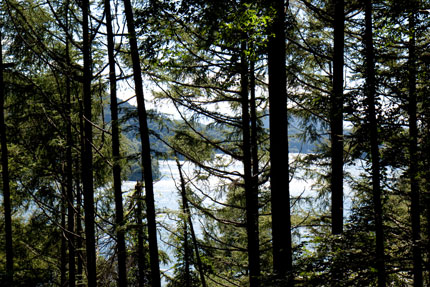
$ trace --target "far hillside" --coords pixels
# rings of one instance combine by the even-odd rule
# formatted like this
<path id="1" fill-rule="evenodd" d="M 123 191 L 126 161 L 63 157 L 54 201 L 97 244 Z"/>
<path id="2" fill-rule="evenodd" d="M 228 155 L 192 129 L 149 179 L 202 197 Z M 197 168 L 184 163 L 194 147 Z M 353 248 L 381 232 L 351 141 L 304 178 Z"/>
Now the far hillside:
<path id="1" fill-rule="evenodd" d="M 158 158 L 169 158 L 168 149 L 167 145 L 163 141 L 174 135 L 175 130 L 177 130 L 183 122 L 182 120 L 175 120 L 164 114 L 156 113 L 149 109 L 148 113 L 149 122 L 151 149 L 154 155 Z M 137 156 L 131 159 L 132 163 L 131 173 L 128 178 L 130 180 L 139 180 L 141 175 L 140 167 L 137 155 L 140 149 L 140 139 L 138 136 L 138 131 L 137 108 L 127 102 L 120 104 L 119 112 L 119 116 L 121 120 L 122 132 L 126 139 L 130 141 L 132 150 Z M 289 122 L 289 151 L 292 153 L 309 153 L 313 152 L 316 146 L 316 142 L 307 142 L 302 140 L 300 136 L 302 132 L 300 128 L 300 120 L 296 117 L 290 117 Z M 204 124 L 199 124 L 198 131 L 204 131 L 213 138 L 220 139 L 224 137 L 224 131 Z M 111 118 L 109 106 L 104 110 L 105 122 L 110 122 Z M 264 128 L 268 129 L 269 125 L 269 116 L 263 117 L 262 124 Z M 155 162 L 154 164 L 155 170 L 157 170 Z"/>

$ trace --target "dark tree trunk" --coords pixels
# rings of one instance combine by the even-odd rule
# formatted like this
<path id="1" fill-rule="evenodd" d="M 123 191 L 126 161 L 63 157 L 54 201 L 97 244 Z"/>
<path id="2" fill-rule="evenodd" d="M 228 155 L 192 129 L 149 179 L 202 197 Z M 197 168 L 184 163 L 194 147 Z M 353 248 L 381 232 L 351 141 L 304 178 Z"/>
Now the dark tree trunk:
<path id="1" fill-rule="evenodd" d="M 61 257 L 60 261 L 60 286 L 63 287 L 67 286 L 67 281 L 66 277 L 67 269 L 67 245 L 65 232 L 66 228 L 66 193 L 64 189 L 64 185 L 62 183 L 62 190 L 60 206 L 61 206 L 60 210 L 61 214 L 61 221 L 60 234 L 61 238 L 60 257 Z"/>
<path id="2" fill-rule="evenodd" d="M 331 155 L 332 159 L 331 166 L 331 179 L 332 205 L 332 234 L 341 234 L 343 231 L 343 79 L 344 57 L 344 0 L 333 0 L 335 9 L 334 16 L 334 43 L 333 66 L 333 90 L 331 96 L 330 126 L 331 130 Z"/>
<path id="3" fill-rule="evenodd" d="M 137 248 L 138 270 L 138 286 L 143 287 L 145 284 L 145 267 L 146 269 L 145 260 L 144 248 L 143 219 L 143 208 L 142 203 L 143 199 L 142 194 L 142 185 L 139 181 L 135 187 L 136 191 L 136 215 L 135 213 L 137 224 Z"/>
<path id="4" fill-rule="evenodd" d="M 112 21 L 110 4 L 110 0 L 105 0 L 105 6 L 106 24 L 108 48 L 109 68 L 110 91 L 111 97 L 111 107 L 112 143 L 113 165 L 113 175 L 114 183 L 113 181 L 115 200 L 116 215 L 115 218 L 117 239 L 118 259 L 118 287 L 127 286 L 126 257 L 126 251 L 125 240 L 123 206 L 122 198 L 121 181 L 120 152 L 118 117 L 117 97 L 116 90 L 117 89 L 116 80 L 114 50 L 114 39 L 112 25 Z"/>
<path id="5" fill-rule="evenodd" d="M 13 267 L 13 256 L 12 233 L 11 206 L 10 195 L 10 186 L 8 158 L 8 152 L 6 132 L 5 115 L 4 105 L 5 101 L 5 88 L 3 74 L 4 65 L 3 64 L 2 46 L 1 42 L 3 38 L 0 30 L 0 136 L 1 152 L 3 193 L 3 200 L 5 228 L 5 243 L 6 265 L 6 276 L 5 280 L 6 285 L 13 286 L 13 278 L 14 274 Z"/>
<path id="6" fill-rule="evenodd" d="M 72 149 L 73 145 L 72 130 L 72 121 L 71 117 L 72 113 L 71 102 L 71 83 L 70 79 L 71 77 L 68 72 L 66 75 L 66 124 L 67 141 L 66 154 L 66 180 L 67 202 L 67 211 L 68 215 L 67 218 L 68 224 L 67 228 L 68 232 L 67 236 L 68 240 L 69 260 L 69 287 L 74 287 L 76 279 L 75 270 L 75 240 L 74 219 L 75 215 L 74 208 L 73 179 L 73 166 Z M 66 57 L 67 67 L 71 67 L 71 63 L 69 49 L 69 40 L 66 35 Z M 69 2 L 66 0 L 66 31 L 69 32 L 69 15 L 68 17 Z"/>
<path id="7" fill-rule="evenodd" d="M 199 273 L 202 287 L 207 287 L 207 286 L 203 270 L 203 266 L 201 261 L 200 254 L 196 237 L 189 207 L 188 202 L 186 191 L 186 186 L 184 177 L 182 172 L 182 168 L 176 156 L 176 161 L 180 177 L 181 189 L 181 194 L 184 211 L 186 217 L 188 221 L 189 226 L 193 244 L 194 248 L 195 255 L 197 263 L 197 269 Z"/>
<path id="8" fill-rule="evenodd" d="M 276 278 L 282 282 L 280 286 L 286 285 L 293 286 L 291 229 L 290 208 L 289 175 L 288 138 L 287 103 L 285 55 L 285 34 L 284 23 L 285 15 L 284 10 L 285 8 L 283 0 L 270 0 L 270 7 L 274 8 L 276 12 L 275 18 L 269 30 L 269 35 L 268 52 L 269 87 L 270 139 L 270 159 L 271 167 L 270 171 L 272 218 L 273 254 L 273 267 Z"/>
<path id="9" fill-rule="evenodd" d="M 182 188 L 183 182 L 181 179 L 181 189 L 182 207 L 183 217 L 184 215 L 183 224 L 183 234 L 184 240 L 183 238 L 184 261 L 185 271 L 184 269 L 185 283 L 185 287 L 191 287 L 190 268 L 191 255 L 189 251 L 188 228 L 188 218 L 189 214 L 187 208 L 187 200 L 185 192 L 186 192 L 185 188 L 186 187 Z M 181 169 L 180 164 L 177 158 L 176 157 L 176 161 L 178 168 L 179 169 L 181 174 Z M 185 182 L 184 185 L 185 187 Z"/>
<path id="10" fill-rule="evenodd" d="M 409 79 L 408 116 L 409 118 L 409 149 L 410 157 L 409 172 L 411 191 L 411 208 L 410 210 L 411 214 L 412 228 L 413 272 L 414 286 L 419 287 L 423 286 L 422 266 L 422 258 L 420 246 L 421 237 L 420 234 L 420 196 L 419 185 L 417 177 L 418 169 L 418 158 L 417 154 L 418 150 L 418 144 L 417 140 L 418 136 L 417 123 L 417 103 L 416 82 L 417 72 L 416 67 L 417 61 L 416 57 L 415 26 L 415 12 L 416 14 L 415 0 L 412 4 L 413 7 L 409 17 L 409 42 L 408 47 L 409 57 L 408 61 Z"/>
<path id="11" fill-rule="evenodd" d="M 83 247 L 83 240 L 82 217 L 82 199 L 81 180 L 81 176 L 80 178 L 82 168 L 79 162 L 79 158 L 77 157 L 75 162 L 75 166 L 81 168 L 81 170 L 76 173 L 76 184 L 75 182 L 76 190 L 76 235 L 77 233 L 76 242 L 77 268 L 77 272 L 76 277 L 77 286 L 84 286 L 83 277 L 83 251 L 82 253 Z M 79 120 L 80 144 L 81 150 L 84 150 L 84 142 L 83 119 L 83 115 L 81 109 L 79 109 Z"/>
<path id="12" fill-rule="evenodd" d="M 366 87 L 365 91 L 367 95 L 368 107 L 368 120 L 370 127 L 370 151 L 372 162 L 372 175 L 373 203 L 375 220 L 376 238 L 376 264 L 378 272 L 378 287 L 386 286 L 385 264 L 384 245 L 384 236 L 382 210 L 381 194 L 380 175 L 379 137 L 378 132 L 378 126 L 375 109 L 376 101 L 376 88 L 374 55 L 372 19 L 372 0 L 366 0 L 365 5 L 365 35 L 366 57 Z"/>
<path id="13" fill-rule="evenodd" d="M 160 287 L 160 274 L 158 252 L 156 221 L 153 186 L 152 171 L 151 158 L 149 140 L 149 133 L 147 121 L 147 114 L 145 106 L 141 70 L 136 36 L 133 13 L 130 0 L 124 0 L 124 11 L 126 16 L 132 62 L 138 113 L 139 118 L 139 130 L 141 139 L 142 151 L 142 162 L 145 191 L 146 191 L 146 201 L 147 215 L 149 246 L 150 260 L 151 278 L 151 287 Z"/>
<path id="14" fill-rule="evenodd" d="M 248 64 L 246 53 L 246 42 L 242 40 L 241 48 L 242 52 L 241 57 L 241 92 L 242 114 L 242 127 L 243 139 L 242 148 L 243 154 L 244 176 L 245 195 L 246 203 L 246 225 L 248 245 L 247 246 L 248 258 L 249 278 L 250 286 L 253 287 L 259 286 L 260 272 L 259 244 L 258 221 L 258 196 L 255 192 L 254 184 L 252 174 L 251 149 L 250 120 L 249 112 L 248 79 L 249 79 Z"/>
<path id="15" fill-rule="evenodd" d="M 86 251 L 87 259 L 87 276 L 88 286 L 94 287 L 97 285 L 96 270 L 95 234 L 94 215 L 94 199 L 93 176 L 92 142 L 92 109 L 91 86 L 92 75 L 91 72 L 91 56 L 89 26 L 89 0 L 82 0 L 83 26 L 83 55 L 84 61 L 83 92 L 84 114 L 84 138 L 85 142 L 82 157 L 82 172 L 83 188 L 84 202 L 85 224 Z"/>
<path id="16" fill-rule="evenodd" d="M 258 188 L 259 184 L 258 179 L 259 169 L 258 146 L 257 137 L 258 139 L 257 122 L 256 100 L 255 93 L 255 68 L 254 61 L 250 61 L 250 92 L 251 96 L 250 101 L 250 112 L 251 134 L 251 147 L 252 169 L 252 173 L 253 185 L 254 193 L 257 194 L 257 206 L 258 204 Z"/>
<path id="17" fill-rule="evenodd" d="M 188 237 L 188 224 L 186 216 L 183 223 L 184 225 L 183 235 L 184 237 L 183 247 L 184 251 L 185 275 L 185 287 L 191 287 L 190 268 L 190 259 Z"/>

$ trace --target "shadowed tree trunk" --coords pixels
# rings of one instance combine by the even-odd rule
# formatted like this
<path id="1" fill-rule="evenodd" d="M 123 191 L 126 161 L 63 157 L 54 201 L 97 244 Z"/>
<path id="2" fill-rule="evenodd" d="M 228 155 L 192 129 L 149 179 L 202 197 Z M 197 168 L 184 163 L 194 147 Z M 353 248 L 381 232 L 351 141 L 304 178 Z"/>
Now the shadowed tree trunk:
<path id="1" fill-rule="evenodd" d="M 380 171 L 379 140 L 377 121 L 375 108 L 376 102 L 375 98 L 376 94 L 374 53 L 372 19 L 372 0 L 366 0 L 365 5 L 365 36 L 366 58 L 366 85 L 365 90 L 368 103 L 368 120 L 370 127 L 370 144 L 372 164 L 372 178 L 373 200 L 373 204 L 375 220 L 376 238 L 376 263 L 378 275 L 378 287 L 386 286 L 384 243 L 384 235 L 381 198 Z"/>
<path id="2" fill-rule="evenodd" d="M 80 175 L 82 174 L 81 169 L 76 175 L 76 181 L 75 185 L 76 189 L 76 232 L 77 236 L 76 241 L 77 268 L 76 278 L 77 286 L 84 286 L 83 277 L 83 242 L 82 217 L 82 200 L 81 179 Z M 81 109 L 79 109 L 79 122 L 80 142 L 81 150 L 84 150 L 83 121 L 83 118 Z M 75 162 L 75 166 L 82 169 L 81 165 L 79 163 L 79 158 L 77 157 Z"/>
<path id="3" fill-rule="evenodd" d="M 0 28 L 0 135 L 1 153 L 3 196 L 3 201 L 5 228 L 5 243 L 6 265 L 6 276 L 5 280 L 6 286 L 13 286 L 13 278 L 14 274 L 13 265 L 13 256 L 12 233 L 11 206 L 10 197 L 10 186 L 8 158 L 8 152 L 6 132 L 5 117 L 4 105 L 5 101 L 5 88 L 3 73 L 4 66 L 3 63 L 3 58 L 2 41 L 3 39 Z"/>
<path id="4" fill-rule="evenodd" d="M 82 173 L 83 189 L 84 203 L 85 225 L 86 252 L 87 262 L 87 278 L 88 286 L 96 287 L 97 283 L 96 274 L 95 230 L 94 219 L 94 199 L 93 176 L 92 142 L 92 109 L 91 86 L 92 75 L 91 72 L 90 37 L 89 30 L 89 0 L 82 0 L 83 26 L 83 48 L 84 68 L 83 83 L 84 123 L 84 150 L 82 156 Z"/>
<path id="5" fill-rule="evenodd" d="M 119 127 L 118 123 L 117 90 L 115 69 L 114 46 L 114 39 L 112 25 L 112 21 L 110 4 L 110 0 L 105 0 L 105 6 L 106 24 L 108 48 L 109 68 L 110 92 L 111 98 L 111 102 L 110 106 L 111 110 L 112 142 L 113 168 L 113 180 L 115 203 L 115 217 L 118 255 L 118 287 L 127 286 L 126 257 L 125 234 L 123 208 L 121 184 L 121 168 L 119 163 L 120 157 Z"/>
<path id="6" fill-rule="evenodd" d="M 416 68 L 417 60 L 416 51 L 415 28 L 416 22 L 415 18 L 416 10 L 416 3 L 415 0 L 411 2 L 411 12 L 409 18 L 409 40 L 408 49 L 409 57 L 408 61 L 409 83 L 408 109 L 409 125 L 409 148 L 410 158 L 409 169 L 411 205 L 412 236 L 413 268 L 413 278 L 415 287 L 419 287 L 423 286 L 422 264 L 422 257 L 420 247 L 421 236 L 420 233 L 420 196 L 419 185 L 417 176 L 418 170 L 418 157 L 417 155 L 418 149 L 417 110 L 417 103 L 416 82 L 417 72 Z"/>
<path id="7" fill-rule="evenodd" d="M 182 168 L 176 154 L 175 160 L 176 158 L 176 163 L 178 168 L 180 179 L 181 193 L 183 208 L 185 215 L 187 219 L 190 230 L 191 235 L 194 248 L 195 255 L 197 263 L 197 269 L 199 273 L 200 277 L 200 281 L 202 285 L 202 287 L 207 287 L 207 286 L 203 270 L 203 266 L 201 261 L 200 254 L 196 237 L 191 216 L 191 213 L 189 208 L 187 196 L 186 191 L 186 185 L 182 170 Z"/>
<path id="8" fill-rule="evenodd" d="M 153 186 L 151 159 L 149 140 L 149 133 L 147 119 L 147 114 L 145 106 L 141 70 L 135 28 L 133 12 L 130 0 L 124 0 L 124 10 L 126 17 L 133 70 L 133 74 L 137 104 L 139 125 L 139 130 L 141 139 L 142 153 L 142 161 L 144 184 L 146 195 L 147 220 L 148 226 L 149 247 L 151 276 L 151 287 L 160 287 L 160 273 L 158 253 L 157 233 Z"/>
<path id="9" fill-rule="evenodd" d="M 69 262 L 69 287 L 74 287 L 76 279 L 75 270 L 75 225 L 74 219 L 75 215 L 74 206 L 73 181 L 73 167 L 72 148 L 73 144 L 72 131 L 72 123 L 71 116 L 72 112 L 71 103 L 71 82 L 70 80 L 71 76 L 69 72 L 66 76 L 66 139 L 66 177 L 67 207 L 67 225 L 68 232 L 67 236 L 68 240 Z M 69 40 L 66 34 L 66 58 L 67 68 L 71 67 Z M 69 32 L 69 18 L 68 14 L 69 8 L 69 1 L 66 0 L 66 31 Z"/>
<path id="10" fill-rule="evenodd" d="M 143 243 L 144 239 L 143 230 L 144 226 L 143 225 L 143 212 L 142 199 L 143 201 L 142 192 L 142 184 L 138 181 L 135 187 L 136 193 L 136 213 L 135 215 L 137 223 L 137 247 L 138 269 L 138 286 L 143 287 L 145 284 L 145 267 L 146 269 L 145 262 L 144 245 Z"/>
<path id="11" fill-rule="evenodd" d="M 182 210 L 184 218 L 183 221 L 183 238 L 184 261 L 184 265 L 185 287 L 191 287 L 190 268 L 190 264 L 192 253 L 191 255 L 189 251 L 188 228 L 188 216 L 189 216 L 187 208 L 187 205 L 186 190 L 184 186 L 182 189 L 182 186 L 185 185 L 181 179 L 181 191 L 182 205 Z M 177 158 L 176 157 L 176 161 L 178 168 L 179 172 L 182 173 L 180 164 Z"/>
<path id="12" fill-rule="evenodd" d="M 61 200 L 60 204 L 61 220 L 60 232 L 61 240 L 60 255 L 61 253 L 60 266 L 60 286 L 63 287 L 67 286 L 66 276 L 67 268 L 67 245 L 65 232 L 66 228 L 66 192 L 64 188 L 64 184 L 62 182 L 61 187 Z"/>
<path id="13" fill-rule="evenodd" d="M 254 194 L 257 194 L 257 209 L 258 207 L 258 188 L 259 184 L 258 179 L 259 169 L 258 146 L 257 137 L 258 139 L 257 126 L 257 113 L 256 109 L 255 86 L 255 72 L 254 61 L 251 61 L 250 64 L 250 112 L 251 134 L 251 147 L 252 169 L 252 174 Z"/>
<path id="14" fill-rule="evenodd" d="M 343 79 L 344 57 L 344 0 L 333 0 L 335 9 L 334 16 L 334 43 L 333 66 L 333 90 L 331 96 L 330 126 L 331 130 L 331 179 L 332 205 L 332 234 L 341 234 L 343 231 Z"/>
<path id="15" fill-rule="evenodd" d="M 250 120 L 249 111 L 249 103 L 248 86 L 249 80 L 248 63 L 246 53 L 246 41 L 243 40 L 241 44 L 241 92 L 242 114 L 242 127 L 243 139 L 242 148 L 243 154 L 244 176 L 245 195 L 246 203 L 246 225 L 248 245 L 247 246 L 248 258 L 249 280 L 251 287 L 259 286 L 260 269 L 259 250 L 258 217 L 258 194 L 255 193 L 254 183 L 252 173 L 251 150 Z"/>
<path id="16" fill-rule="evenodd" d="M 267 3 L 277 12 L 269 31 L 268 54 L 269 86 L 270 140 L 270 159 L 271 167 L 270 172 L 272 219 L 273 255 L 273 268 L 276 279 L 280 282 L 279 286 L 293 286 L 292 259 L 291 225 L 290 212 L 289 171 L 288 144 L 287 98 L 286 84 L 285 49 L 285 6 L 283 0 L 271 0 Z"/>

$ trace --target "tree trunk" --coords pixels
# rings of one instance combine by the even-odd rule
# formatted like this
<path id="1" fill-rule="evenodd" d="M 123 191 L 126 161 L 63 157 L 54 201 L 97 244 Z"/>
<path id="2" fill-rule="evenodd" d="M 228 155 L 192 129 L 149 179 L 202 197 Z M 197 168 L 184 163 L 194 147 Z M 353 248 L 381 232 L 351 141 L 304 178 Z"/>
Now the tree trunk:
<path id="1" fill-rule="evenodd" d="M 121 168 L 119 163 L 120 157 L 120 147 L 119 136 L 118 115 L 117 98 L 116 89 L 117 89 L 116 80 L 114 50 L 114 39 L 112 25 L 112 21 L 110 4 L 110 0 L 105 0 L 105 6 L 106 24 L 108 48 L 110 89 L 111 99 L 111 107 L 112 143 L 113 165 L 113 181 L 115 199 L 116 217 L 115 215 L 116 223 L 117 244 L 118 254 L 118 287 L 127 286 L 126 257 L 125 234 L 122 196 L 121 185 Z"/>
<path id="2" fill-rule="evenodd" d="M 285 47 L 285 38 L 284 21 L 285 17 L 283 0 L 270 0 L 270 6 L 275 9 L 276 15 L 269 31 L 268 56 L 269 83 L 270 143 L 270 159 L 271 167 L 270 171 L 272 218 L 273 254 L 273 267 L 276 278 L 280 281 L 279 286 L 293 286 L 292 259 L 291 225 L 290 212 L 289 171 L 288 144 L 287 96 L 286 86 Z"/>
<path id="3" fill-rule="evenodd" d="M 66 228 L 66 192 L 64 188 L 64 187 L 63 183 L 61 186 L 62 191 L 61 196 L 60 208 L 61 216 L 61 221 L 60 234 L 61 238 L 60 257 L 60 286 L 63 287 L 67 286 L 66 280 L 67 264 L 67 245 L 65 232 Z"/>
<path id="4" fill-rule="evenodd" d="M 82 172 L 83 188 L 84 202 L 85 224 L 86 249 L 87 261 L 87 276 L 88 286 L 96 287 L 97 283 L 96 274 L 96 263 L 95 240 L 94 209 L 93 167 L 92 150 L 92 109 L 91 86 L 92 75 L 91 72 L 91 65 L 89 23 L 89 0 L 82 0 L 83 24 L 83 47 L 84 69 L 83 92 L 84 114 L 84 141 L 85 139 L 84 150 L 82 156 Z"/>
<path id="5" fill-rule="evenodd" d="M 253 185 L 254 193 L 257 194 L 257 205 L 258 203 L 258 190 L 259 184 L 258 179 L 259 169 L 258 146 L 257 137 L 258 139 L 257 124 L 257 113 L 256 109 L 255 86 L 255 72 L 254 61 L 250 61 L 250 95 L 251 93 L 250 102 L 250 112 L 251 134 L 251 147 L 252 169 L 252 173 Z"/>
<path id="6" fill-rule="evenodd" d="M 176 161 L 179 173 L 181 186 L 181 194 L 184 211 L 186 217 L 188 221 L 188 226 L 189 224 L 193 245 L 197 263 L 197 269 L 199 273 L 202 286 L 203 287 L 207 287 L 207 286 L 203 270 L 203 266 L 201 260 L 196 237 L 191 216 L 191 213 L 189 208 L 188 201 L 186 193 L 186 186 L 184 177 L 182 172 L 182 168 L 177 157 L 176 156 Z"/>
<path id="7" fill-rule="evenodd" d="M 76 232 L 77 236 L 76 240 L 77 262 L 77 274 L 76 276 L 77 286 L 84 286 L 83 277 L 83 251 L 82 253 L 83 247 L 83 241 L 82 218 L 82 200 L 81 179 L 80 175 L 82 174 L 82 167 L 79 163 L 79 157 L 76 158 L 75 166 L 81 168 L 81 170 L 77 174 L 76 183 Z M 80 141 L 80 145 L 82 152 L 84 149 L 84 137 L 83 118 L 82 109 L 79 109 L 79 123 Z"/>
<path id="8" fill-rule="evenodd" d="M 409 79 L 409 93 L 408 106 L 409 128 L 409 151 L 410 155 L 409 172 L 411 191 L 411 208 L 410 210 L 411 214 L 412 228 L 413 272 L 414 286 L 419 287 L 423 286 L 422 266 L 422 257 L 420 247 L 420 196 L 419 185 L 417 176 L 418 170 L 418 157 L 417 155 L 418 149 L 417 111 L 417 103 L 416 82 L 417 72 L 416 67 L 417 61 L 416 57 L 415 28 L 415 12 L 416 14 L 415 0 L 412 4 L 413 7 L 409 17 L 409 42 L 408 47 L 409 57 L 408 61 Z"/>
<path id="9" fill-rule="evenodd" d="M 145 267 L 146 269 L 145 262 L 144 246 L 143 242 L 144 240 L 143 231 L 143 217 L 142 212 L 143 214 L 142 199 L 143 201 L 142 192 L 142 184 L 138 181 L 135 187 L 136 191 L 136 215 L 135 213 L 137 224 L 137 247 L 138 269 L 138 286 L 143 287 L 145 284 Z"/>
<path id="10" fill-rule="evenodd" d="M 332 234 L 341 234 L 343 231 L 343 78 L 344 56 L 344 0 L 333 0 L 335 9 L 334 16 L 334 43 L 333 66 L 333 91 L 331 95 L 331 108 L 330 117 L 331 139 L 331 155 L 332 159 L 331 166 L 331 181 L 332 203 Z"/>
<path id="11" fill-rule="evenodd" d="M 373 40 L 372 15 L 372 0 L 366 0 L 365 5 L 365 35 L 366 57 L 366 87 L 365 91 L 367 95 L 368 107 L 368 120 L 370 127 L 370 139 L 372 167 L 373 207 L 374 209 L 376 236 L 376 265 L 378 273 L 378 286 L 382 287 L 386 285 L 385 265 L 384 244 L 384 236 L 382 210 L 380 178 L 380 167 L 379 144 L 378 125 L 376 115 L 375 106 L 376 102 L 375 97 L 376 96 L 374 52 Z"/>
<path id="12" fill-rule="evenodd" d="M 151 158 L 149 140 L 149 133 L 147 121 L 147 114 L 145 106 L 142 80 L 140 62 L 137 43 L 132 7 L 130 0 L 124 0 L 124 11 L 126 16 L 130 47 L 133 69 L 133 73 L 139 120 L 139 130 L 141 139 L 142 151 L 142 160 L 143 174 L 145 186 L 148 230 L 150 259 L 151 277 L 151 287 L 161 287 L 158 251 L 156 221 L 153 186 Z"/>
<path id="13" fill-rule="evenodd" d="M 3 72 L 4 67 L 3 63 L 2 44 L 2 35 L 0 30 L 0 133 L 1 155 L 2 172 L 3 194 L 4 219 L 5 221 L 5 243 L 6 265 L 6 276 L 5 280 L 6 285 L 13 286 L 13 278 L 14 274 L 13 265 L 13 255 L 12 232 L 11 206 L 10 195 L 10 186 L 8 158 L 8 153 L 5 118 L 5 110 L 4 106 L 5 100 L 5 94 Z"/>
<path id="14" fill-rule="evenodd" d="M 182 206 L 182 210 L 184 218 L 183 221 L 183 235 L 184 239 L 183 241 L 184 259 L 185 271 L 184 269 L 185 283 L 185 287 L 191 287 L 190 269 L 190 265 L 191 257 L 189 250 L 188 231 L 188 216 L 189 216 L 187 208 L 187 202 L 186 195 L 182 194 L 187 191 L 181 188 Z M 176 164 L 177 162 L 178 169 L 180 169 L 180 165 L 178 159 L 176 159 Z M 182 180 L 181 182 L 181 187 L 182 185 Z"/>
<path id="15" fill-rule="evenodd" d="M 259 244 L 258 221 L 258 195 L 255 191 L 252 173 L 251 150 L 250 120 L 249 111 L 248 82 L 249 77 L 247 56 L 246 55 L 246 42 L 243 40 L 241 44 L 241 92 L 242 114 L 242 125 L 243 141 L 242 145 L 244 172 L 244 181 L 246 205 L 246 225 L 248 245 L 247 244 L 249 277 L 250 287 L 254 287 L 259 286 L 260 272 Z"/>
<path id="16" fill-rule="evenodd" d="M 68 226 L 67 228 L 68 232 L 67 236 L 68 240 L 69 260 L 69 287 L 74 287 L 76 279 L 75 270 L 75 240 L 74 219 L 75 215 L 74 208 L 73 179 L 73 166 L 72 149 L 73 145 L 72 130 L 72 121 L 71 117 L 72 113 L 71 102 L 71 83 L 70 79 L 71 77 L 70 73 L 66 73 L 66 80 L 66 130 L 67 144 L 66 151 L 66 180 L 67 202 L 67 215 Z M 71 63 L 69 47 L 69 40 L 66 34 L 66 57 L 67 67 L 71 68 Z M 69 5 L 69 1 L 66 1 L 66 31 L 69 32 L 69 18 L 68 13 Z"/>

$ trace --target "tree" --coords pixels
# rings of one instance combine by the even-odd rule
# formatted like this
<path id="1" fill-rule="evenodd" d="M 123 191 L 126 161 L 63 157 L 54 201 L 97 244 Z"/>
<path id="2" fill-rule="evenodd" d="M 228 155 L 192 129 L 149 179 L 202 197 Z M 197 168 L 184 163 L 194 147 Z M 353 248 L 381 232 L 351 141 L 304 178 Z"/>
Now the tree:
<path id="1" fill-rule="evenodd" d="M 343 78 L 344 60 L 344 20 L 345 16 L 343 0 L 333 0 L 334 11 L 333 24 L 334 32 L 333 65 L 333 89 L 330 100 L 331 107 L 330 114 L 330 119 L 331 159 L 331 174 L 330 180 L 332 196 L 332 234 L 341 234 L 343 229 L 343 142 L 343 86 L 344 82 Z"/>
<path id="2" fill-rule="evenodd" d="M 370 130 L 370 151 L 372 162 L 372 184 L 374 213 L 375 217 L 376 239 L 376 257 L 378 273 L 378 286 L 386 286 L 385 262 L 383 221 L 382 210 L 380 176 L 379 136 L 378 131 L 378 124 L 376 116 L 375 105 L 376 85 L 373 39 L 372 0 L 366 0 L 365 5 L 365 34 L 364 36 L 366 44 L 366 87 L 365 92 L 367 97 L 368 107 L 368 119 Z"/>
<path id="3" fill-rule="evenodd" d="M 130 49 L 132 61 L 133 73 L 138 110 L 140 138 L 141 138 L 142 151 L 141 156 L 144 182 L 145 184 L 147 215 L 149 242 L 150 263 L 151 275 L 151 285 L 155 287 L 160 286 L 160 274 L 158 254 L 157 234 L 155 210 L 151 158 L 148 126 L 147 121 L 147 114 L 145 106 L 141 70 L 134 20 L 133 12 L 130 0 L 124 0 L 124 10 L 126 17 Z"/>
<path id="4" fill-rule="evenodd" d="M 119 162 L 120 158 L 120 153 L 119 130 L 117 99 L 116 90 L 116 76 L 115 69 L 114 46 L 114 42 L 111 11 L 110 4 L 110 0 L 105 0 L 106 25 L 108 45 L 109 69 L 110 90 L 111 98 L 111 102 L 110 106 L 111 110 L 112 134 L 112 152 L 114 161 L 113 166 L 114 191 L 115 197 L 115 205 L 116 209 L 115 218 L 117 239 L 118 259 L 118 274 L 119 278 L 118 282 L 118 286 L 127 286 L 126 257 L 127 253 L 126 251 L 124 231 L 125 226 L 123 211 L 123 201 L 121 187 L 121 167 Z"/>
<path id="5" fill-rule="evenodd" d="M 417 155 L 418 149 L 417 111 L 416 79 L 417 75 L 416 68 L 417 58 L 415 48 L 415 20 L 417 8 L 417 3 L 412 0 L 408 19 L 409 23 L 408 64 L 408 79 L 409 83 L 408 96 L 408 105 L 407 109 L 409 120 L 409 148 L 410 158 L 409 167 L 411 206 L 412 240 L 414 286 L 423 286 L 422 269 L 422 258 L 420 244 L 421 237 L 420 208 L 420 194 L 419 185 L 417 177 L 418 169 L 418 159 Z"/>
<path id="6" fill-rule="evenodd" d="M 0 26 L 0 137 L 1 151 L 2 173 L 2 184 L 5 227 L 5 242 L 6 264 L 6 275 L 4 279 L 7 285 L 14 285 L 13 272 L 14 274 L 13 268 L 14 262 L 12 234 L 12 218 L 10 194 L 9 163 L 6 129 L 5 118 L 5 105 L 4 107 L 5 99 L 5 86 L 3 74 L 4 73 L 3 54 L 3 48 L 1 43 L 3 39 L 2 34 L 2 26 Z M 0 24 L 2 24 L 3 20 Z"/>
<path id="7" fill-rule="evenodd" d="M 293 279 L 291 226 L 290 211 L 289 176 L 288 139 L 287 104 L 285 57 L 285 16 L 284 12 L 285 10 L 284 1 L 280 0 L 268 1 L 270 8 L 274 9 L 275 13 L 273 21 L 269 27 L 268 58 L 269 84 L 270 144 L 270 161 L 271 165 L 270 170 L 272 221 L 273 249 L 273 269 L 275 275 L 282 285 L 288 286 L 292 286 Z"/>
<path id="8" fill-rule="evenodd" d="M 93 160 L 92 145 L 93 141 L 92 124 L 92 102 L 91 83 L 92 79 L 91 64 L 91 51 L 90 47 L 91 43 L 91 37 L 89 33 L 89 0 L 82 0 L 82 14 L 83 20 L 82 24 L 83 54 L 84 62 L 83 83 L 84 123 L 84 143 L 82 157 L 82 176 L 84 203 L 85 223 L 85 233 L 87 266 L 87 280 L 89 286 L 97 286 L 95 239 L 94 204 L 93 170 Z"/>

